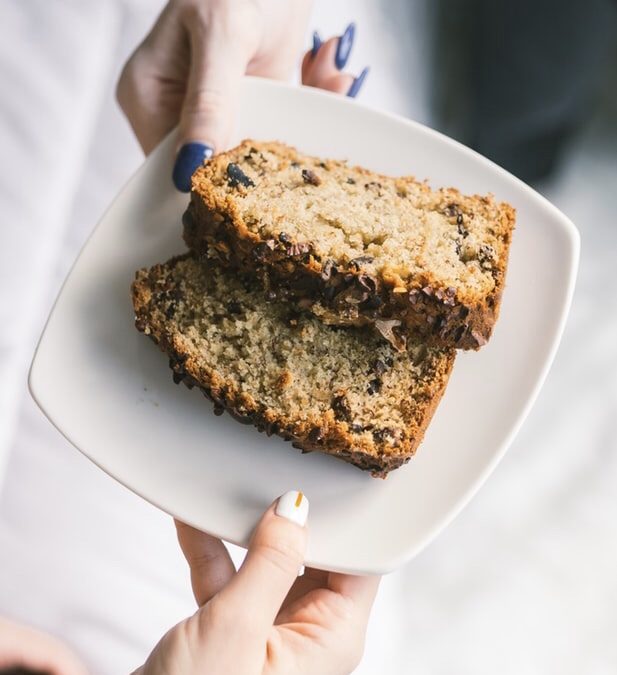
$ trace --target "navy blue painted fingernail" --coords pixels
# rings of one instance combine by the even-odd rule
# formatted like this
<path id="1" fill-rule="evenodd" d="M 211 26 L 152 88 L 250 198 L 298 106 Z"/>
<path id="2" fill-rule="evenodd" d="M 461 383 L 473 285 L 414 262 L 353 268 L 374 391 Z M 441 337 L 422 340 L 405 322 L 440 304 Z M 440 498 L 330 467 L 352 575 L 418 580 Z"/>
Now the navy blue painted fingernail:
<path id="1" fill-rule="evenodd" d="M 197 142 L 191 142 L 183 145 L 180 149 L 177 155 L 172 174 L 172 179 L 175 186 L 180 192 L 189 192 L 191 188 L 191 178 L 194 172 L 205 160 L 210 158 L 214 154 L 214 149 L 209 145 Z"/>
<path id="2" fill-rule="evenodd" d="M 355 78 L 351 85 L 349 91 L 348 89 L 347 96 L 350 97 L 355 98 L 360 90 L 367 75 L 369 71 L 369 67 L 365 67 L 362 71 L 359 76 Z"/>
<path id="3" fill-rule="evenodd" d="M 313 31 L 313 46 L 311 51 L 313 59 L 316 56 L 318 51 L 322 44 L 322 41 L 317 31 Z"/>
<path id="4" fill-rule="evenodd" d="M 350 23 L 345 30 L 339 39 L 335 55 L 335 65 L 340 71 L 344 68 L 348 61 L 352 48 L 355 35 L 355 23 Z"/>

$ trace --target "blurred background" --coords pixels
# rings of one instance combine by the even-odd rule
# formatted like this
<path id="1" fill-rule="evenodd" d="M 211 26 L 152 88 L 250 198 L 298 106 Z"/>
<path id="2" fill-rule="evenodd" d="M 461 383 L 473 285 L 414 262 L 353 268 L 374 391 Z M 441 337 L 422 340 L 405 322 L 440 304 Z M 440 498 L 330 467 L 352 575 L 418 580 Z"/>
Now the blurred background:
<path id="1" fill-rule="evenodd" d="M 582 233 L 580 278 L 563 342 L 540 398 L 508 454 L 481 492 L 436 542 L 403 569 L 385 578 L 370 622 L 365 660 L 356 673 L 473 674 L 608 674 L 617 672 L 617 278 L 617 8 L 613 1 L 501 0 L 316 0 L 310 27 L 325 36 L 340 34 L 350 20 L 357 22 L 357 37 L 351 57 L 351 71 L 372 67 L 359 101 L 432 125 L 476 148 L 537 188 L 569 216 Z M 3 0 L 0 13 L 0 614 L 43 628 L 67 641 L 98 674 L 126 672 L 140 664 L 164 630 L 193 610 L 186 573 L 170 519 L 116 484 L 66 443 L 37 410 L 26 391 L 26 370 L 49 308 L 72 261 L 113 196 L 142 161 L 141 153 L 114 100 L 114 87 L 123 62 L 150 27 L 163 3 L 159 0 Z"/>

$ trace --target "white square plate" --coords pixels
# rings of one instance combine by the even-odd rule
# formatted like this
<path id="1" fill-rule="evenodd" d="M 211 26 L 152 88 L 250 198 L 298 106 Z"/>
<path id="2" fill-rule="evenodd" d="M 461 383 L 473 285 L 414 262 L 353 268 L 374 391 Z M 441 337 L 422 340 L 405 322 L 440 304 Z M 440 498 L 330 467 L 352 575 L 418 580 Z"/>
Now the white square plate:
<path id="1" fill-rule="evenodd" d="M 82 452 L 113 477 L 160 508 L 199 528 L 244 546 L 260 513 L 275 497 L 289 489 L 302 489 L 311 501 L 308 564 L 326 569 L 359 573 L 386 573 L 416 555 L 462 508 L 498 463 L 532 405 L 554 356 L 570 304 L 577 269 L 579 238 L 573 223 L 532 189 L 476 153 L 426 127 L 317 90 L 246 78 L 236 127 L 238 138 L 279 139 L 314 154 L 342 158 L 388 174 L 411 174 L 428 179 L 433 186 L 455 186 L 468 193 L 493 193 L 517 208 L 517 220 L 501 314 L 491 342 L 477 353 L 460 353 L 444 398 L 415 459 L 382 481 L 338 460 L 317 453 L 303 455 L 278 438 L 270 438 L 225 416 L 214 417 L 211 405 L 197 392 L 174 385 L 164 354 L 134 328 L 129 286 L 137 269 L 164 260 L 184 250 L 180 222 L 188 198 L 175 192 L 171 182 L 174 140 L 169 138 L 153 153 L 117 197 L 83 249 L 60 293 L 36 352 L 30 374 L 31 394 L 55 426 Z"/>

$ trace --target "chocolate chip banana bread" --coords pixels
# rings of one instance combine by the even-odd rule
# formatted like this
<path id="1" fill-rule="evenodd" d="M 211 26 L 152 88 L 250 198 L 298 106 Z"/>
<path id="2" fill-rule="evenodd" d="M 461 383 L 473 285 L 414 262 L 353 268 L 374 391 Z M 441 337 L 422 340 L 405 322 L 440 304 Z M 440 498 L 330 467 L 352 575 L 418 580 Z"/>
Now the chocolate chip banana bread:
<path id="1" fill-rule="evenodd" d="M 191 201 L 184 218 L 184 237 L 190 249 L 219 258 L 224 264 L 258 274 L 268 293 L 310 310 L 327 323 L 343 325 L 373 324 L 391 343 L 402 350 L 406 335 L 413 334 L 436 346 L 476 349 L 487 342 L 498 314 L 515 216 L 512 206 L 496 202 L 492 196 L 465 196 L 452 187 L 435 190 L 410 177 L 390 178 L 338 161 L 309 157 L 286 145 L 247 140 L 231 151 L 216 156 L 194 174 Z"/>
<path id="2" fill-rule="evenodd" d="M 236 418 L 270 434 L 276 433 L 305 451 L 318 450 L 344 459 L 381 477 L 409 460 L 418 446 L 446 385 L 454 360 L 454 351 L 432 348 L 409 340 L 405 351 L 397 351 L 374 332 L 366 329 L 330 327 L 310 314 L 299 312 L 291 305 L 268 301 L 254 283 L 230 270 L 188 254 L 138 272 L 132 290 L 137 328 L 154 340 L 169 357 L 175 381 L 199 387 L 214 404 L 216 414 L 226 410 Z"/>

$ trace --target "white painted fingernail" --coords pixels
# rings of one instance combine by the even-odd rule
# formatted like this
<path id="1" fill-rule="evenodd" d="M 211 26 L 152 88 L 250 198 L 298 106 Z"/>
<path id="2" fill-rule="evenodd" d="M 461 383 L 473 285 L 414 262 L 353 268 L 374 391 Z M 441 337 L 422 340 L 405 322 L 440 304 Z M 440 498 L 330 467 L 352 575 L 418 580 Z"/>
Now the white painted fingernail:
<path id="1" fill-rule="evenodd" d="M 285 493 L 278 500 L 275 510 L 276 515 L 281 516 L 303 527 L 307 520 L 309 508 L 309 502 L 302 492 L 293 490 Z"/>

